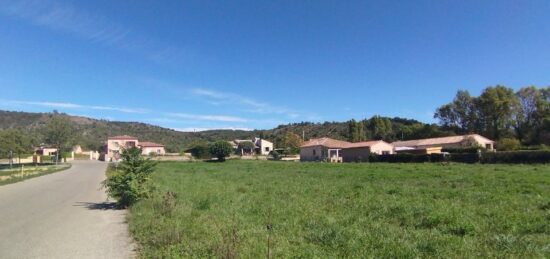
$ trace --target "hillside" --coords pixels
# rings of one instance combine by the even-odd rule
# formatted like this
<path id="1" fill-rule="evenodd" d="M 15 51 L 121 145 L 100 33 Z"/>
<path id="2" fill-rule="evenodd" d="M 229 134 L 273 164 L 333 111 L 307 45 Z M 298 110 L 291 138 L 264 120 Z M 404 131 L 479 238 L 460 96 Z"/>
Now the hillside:
<path id="1" fill-rule="evenodd" d="M 248 131 L 236 130 L 213 130 L 198 132 L 181 132 L 166 128 L 138 122 L 123 122 L 94 119 L 60 113 L 59 115 L 66 117 L 73 123 L 78 133 L 75 142 L 83 146 L 83 148 L 96 150 L 103 145 L 107 137 L 117 135 L 131 135 L 145 141 L 151 141 L 164 144 L 169 152 L 180 152 L 194 142 L 210 142 L 220 140 L 245 139 L 257 136 L 273 141 L 277 144 L 284 133 L 290 131 L 299 135 L 303 134 L 306 139 L 326 136 L 338 139 L 349 139 L 349 129 L 348 122 L 331 122 L 317 123 L 305 122 L 281 125 L 273 129 Z M 384 134 L 380 134 L 378 128 L 366 129 L 366 137 L 384 139 L 390 141 L 398 139 L 407 139 L 447 135 L 454 134 L 450 132 L 445 132 L 435 125 L 426 124 L 413 120 L 398 118 L 383 118 L 390 123 L 384 130 Z M 42 128 L 55 113 L 37 113 L 6 111 L 0 111 L 0 129 L 19 128 L 31 133 L 39 142 L 42 137 L 40 133 Z M 364 121 L 365 125 L 369 122 Z"/>

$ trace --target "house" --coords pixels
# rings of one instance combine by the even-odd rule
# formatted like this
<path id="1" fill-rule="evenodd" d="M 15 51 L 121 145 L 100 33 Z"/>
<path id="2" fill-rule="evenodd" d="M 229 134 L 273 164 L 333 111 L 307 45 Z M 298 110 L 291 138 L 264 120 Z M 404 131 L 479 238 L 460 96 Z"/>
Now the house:
<path id="1" fill-rule="evenodd" d="M 152 142 L 140 142 L 138 146 L 141 148 L 143 156 L 144 155 L 148 155 L 153 153 L 157 155 L 162 155 L 166 154 L 164 145 Z"/>
<path id="2" fill-rule="evenodd" d="M 364 142 L 352 143 L 348 144 L 342 151 L 342 162 L 359 162 L 368 159 L 370 154 L 387 155 L 394 153 L 394 147 L 390 144 L 386 142 L 381 140 L 375 141 L 368 141 Z"/>
<path id="3" fill-rule="evenodd" d="M 442 147 L 426 147 L 422 148 L 404 147 L 395 147 L 395 153 L 400 154 L 404 154 L 402 153 L 408 154 L 425 155 L 434 154 L 438 154 L 442 153 Z"/>
<path id="4" fill-rule="evenodd" d="M 264 155 L 268 155 L 274 148 L 274 147 L 273 143 L 264 139 L 258 138 L 254 138 L 253 142 L 256 146 L 256 153 L 259 154 Z"/>
<path id="5" fill-rule="evenodd" d="M 73 145 L 72 151 L 76 154 L 82 154 L 83 151 L 80 145 L 75 145 L 74 147 Z"/>
<path id="6" fill-rule="evenodd" d="M 50 156 L 54 155 L 57 151 L 57 148 L 50 146 L 41 145 L 40 147 L 34 149 L 35 154 L 45 156 Z"/>
<path id="7" fill-rule="evenodd" d="M 465 135 L 445 137 L 422 139 L 417 140 L 399 141 L 391 143 L 395 148 L 396 152 L 403 152 L 403 150 L 409 150 L 408 152 L 412 152 L 411 150 L 418 150 L 427 149 L 422 153 L 434 153 L 432 148 L 458 148 L 481 147 L 491 151 L 494 150 L 494 144 L 495 142 L 480 135 L 476 134 L 468 134 L 470 135 Z"/>
<path id="8" fill-rule="evenodd" d="M 324 138 L 312 139 L 305 142 L 300 146 L 300 161 L 322 161 L 341 162 L 341 155 L 340 151 L 350 143 L 346 141 L 342 141 L 329 138 Z"/>
<path id="9" fill-rule="evenodd" d="M 251 140 L 236 140 L 228 142 L 233 146 L 233 147 L 238 154 L 243 155 L 250 155 L 254 154 L 267 155 L 273 150 L 274 146 L 272 142 L 259 138 L 255 138 Z M 250 142 L 254 144 L 254 148 L 252 149 L 242 149 L 240 148 L 240 144 L 244 142 Z"/>
<path id="10" fill-rule="evenodd" d="M 358 161 L 368 157 L 371 153 L 382 154 L 393 154 L 393 146 L 390 144 L 383 141 L 370 141 L 355 143 L 327 138 L 312 139 L 304 143 L 300 148 L 300 161 L 319 161 L 342 162 L 347 162 Z"/>
<path id="11" fill-rule="evenodd" d="M 164 145 L 151 142 L 141 142 L 135 137 L 130 136 L 127 135 L 115 136 L 108 138 L 107 143 L 105 150 L 105 161 L 111 161 L 120 159 L 119 155 L 122 149 L 128 148 L 137 147 L 141 149 L 143 155 L 148 155 L 153 152 L 159 155 L 165 154 L 165 150 Z"/>

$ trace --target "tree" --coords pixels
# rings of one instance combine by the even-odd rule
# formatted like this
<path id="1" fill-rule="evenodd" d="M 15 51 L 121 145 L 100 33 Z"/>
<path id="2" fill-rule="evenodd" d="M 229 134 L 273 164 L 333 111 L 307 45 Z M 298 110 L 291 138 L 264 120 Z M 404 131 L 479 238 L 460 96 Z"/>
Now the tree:
<path id="1" fill-rule="evenodd" d="M 188 150 L 195 158 L 202 159 L 206 159 L 210 158 L 209 146 L 208 145 L 206 142 L 196 142 L 191 144 L 189 149 Z"/>
<path id="2" fill-rule="evenodd" d="M 231 144 L 225 141 L 219 141 L 210 145 L 209 149 L 212 156 L 217 157 L 219 162 L 224 162 L 226 157 L 230 155 L 233 151 L 233 148 Z"/>
<path id="3" fill-rule="evenodd" d="M 520 147 L 520 141 L 514 138 L 501 138 L 497 143 L 496 147 L 498 150 L 505 151 L 509 151 L 518 150 Z"/>
<path id="4" fill-rule="evenodd" d="M 382 139 L 388 139 L 393 133 L 392 127 L 393 128 L 391 121 L 387 118 L 386 118 L 379 116 L 373 116 L 372 118 L 367 121 L 368 128 L 371 133 L 372 138 L 375 139 L 381 140 Z"/>
<path id="5" fill-rule="evenodd" d="M 73 138 L 75 134 L 75 130 L 73 126 L 69 120 L 59 115 L 53 115 L 45 127 L 44 134 L 46 143 L 53 145 L 57 148 L 56 157 L 56 165 L 60 158 L 60 154 L 67 146 Z"/>
<path id="6" fill-rule="evenodd" d="M 456 95 L 452 102 L 439 107 L 433 117 L 439 119 L 441 124 L 446 127 L 456 129 L 460 133 L 467 133 L 476 131 L 477 112 L 476 99 L 471 96 L 468 91 L 463 90 L 459 90 Z"/>
<path id="7" fill-rule="evenodd" d="M 30 138 L 23 131 L 19 129 L 7 129 L 9 130 L 0 131 L 0 156 L 10 158 L 10 167 L 12 164 L 12 160 L 13 156 L 17 156 L 20 160 L 22 155 L 32 153 L 32 146 Z"/>
<path id="8" fill-rule="evenodd" d="M 538 136 L 543 123 L 543 119 L 545 116 L 546 109 L 548 102 L 545 101 L 544 93 L 544 89 L 540 90 L 533 86 L 521 88 L 516 94 L 519 102 L 519 108 L 514 125 L 518 139 L 527 144 L 534 144 L 538 142 Z"/>
<path id="9" fill-rule="evenodd" d="M 283 136 L 282 140 L 281 141 L 281 147 L 284 148 L 287 152 L 291 154 L 295 154 L 299 153 L 300 146 L 304 143 L 301 137 L 293 132 L 287 131 Z"/>
<path id="10" fill-rule="evenodd" d="M 494 139 L 499 139 L 504 134 L 506 134 L 511 127 L 514 119 L 519 109 L 519 103 L 513 89 L 498 85 L 494 87 L 489 87 L 485 89 L 478 99 L 478 103 L 481 117 L 480 119 L 484 120 L 486 135 Z"/>
<path id="11" fill-rule="evenodd" d="M 109 173 L 107 179 L 102 182 L 103 187 L 107 189 L 107 194 L 111 197 L 117 199 L 117 203 L 119 207 L 125 208 L 130 206 L 142 198 L 148 197 L 150 193 L 150 190 L 147 185 L 151 175 L 154 171 L 156 166 L 155 162 L 148 158 L 147 159 L 142 156 L 140 148 L 132 147 L 133 148 L 123 149 L 121 155 L 122 160 L 114 172 Z"/>
<path id="12" fill-rule="evenodd" d="M 240 152 L 240 154 L 245 154 L 243 153 L 248 152 L 252 153 L 255 149 L 256 148 L 255 144 L 251 141 L 244 141 L 239 143 L 238 148 Z"/>

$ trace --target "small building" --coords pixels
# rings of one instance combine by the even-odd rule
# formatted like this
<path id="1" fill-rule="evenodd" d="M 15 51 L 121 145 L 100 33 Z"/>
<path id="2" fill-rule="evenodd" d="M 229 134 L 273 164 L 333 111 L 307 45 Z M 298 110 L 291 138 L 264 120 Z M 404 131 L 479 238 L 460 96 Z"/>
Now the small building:
<path id="1" fill-rule="evenodd" d="M 50 156 L 54 155 L 57 151 L 58 149 L 54 147 L 50 146 L 41 145 L 41 146 L 34 149 L 35 154 L 45 156 Z"/>
<path id="2" fill-rule="evenodd" d="M 476 134 L 465 135 L 445 137 L 423 139 L 393 142 L 392 145 L 397 149 L 403 148 L 422 149 L 436 148 L 436 147 L 444 149 L 447 148 L 468 148 L 477 146 L 483 148 L 490 151 L 494 150 L 494 144 L 495 142 L 480 135 Z"/>
<path id="3" fill-rule="evenodd" d="M 394 149 L 392 145 L 382 140 L 353 143 L 345 141 L 337 140 L 325 137 L 325 138 L 312 139 L 304 143 L 300 148 L 300 161 L 318 161 L 341 162 L 350 162 L 367 160 L 370 154 L 394 154 Z"/>
<path id="4" fill-rule="evenodd" d="M 272 150 L 273 152 L 274 147 L 273 143 L 264 139 L 259 138 L 255 138 L 251 140 L 244 139 L 242 140 L 234 140 L 229 142 L 233 147 L 234 148 L 236 153 L 240 155 L 251 155 L 255 154 L 264 155 L 268 155 Z M 250 142 L 254 145 L 254 149 L 241 149 L 241 148 L 240 144 L 246 142 Z"/>
<path id="5" fill-rule="evenodd" d="M 105 152 L 105 161 L 109 161 L 118 160 L 120 157 L 120 152 L 124 149 L 128 148 L 137 147 L 141 149 L 143 155 L 148 155 L 153 152 L 159 155 L 165 155 L 165 149 L 164 145 L 152 142 L 139 142 L 138 138 L 126 135 L 121 136 L 114 136 L 108 138 Z"/>
<path id="6" fill-rule="evenodd" d="M 370 141 L 354 143 L 349 143 L 346 147 L 342 149 L 342 162 L 359 162 L 367 160 L 370 154 L 389 155 L 394 153 L 394 147 L 390 144 L 381 140 L 376 141 Z"/>
<path id="7" fill-rule="evenodd" d="M 325 137 L 324 138 L 312 139 L 305 142 L 300 147 L 300 161 L 321 161 L 342 162 L 342 157 L 341 150 L 351 143 L 350 142 L 332 139 Z"/>
<path id="8" fill-rule="evenodd" d="M 422 155 L 437 154 L 441 154 L 442 152 L 442 147 L 427 147 L 421 148 L 403 147 L 396 147 L 395 149 L 395 153 L 400 154 L 411 154 Z"/>
<path id="9" fill-rule="evenodd" d="M 149 155 L 153 153 L 157 155 L 163 155 L 167 152 L 165 152 L 165 147 L 164 145 L 152 142 L 140 142 L 138 146 L 140 147 L 142 151 L 142 155 Z"/>
<path id="10" fill-rule="evenodd" d="M 80 145 L 75 145 L 74 147 L 73 145 L 72 151 L 76 154 L 82 154 L 83 151 Z"/>
<path id="11" fill-rule="evenodd" d="M 264 155 L 268 155 L 274 148 L 274 147 L 273 143 L 264 139 L 258 138 L 254 138 L 253 143 L 255 144 L 256 148 L 256 153 L 259 154 Z"/>

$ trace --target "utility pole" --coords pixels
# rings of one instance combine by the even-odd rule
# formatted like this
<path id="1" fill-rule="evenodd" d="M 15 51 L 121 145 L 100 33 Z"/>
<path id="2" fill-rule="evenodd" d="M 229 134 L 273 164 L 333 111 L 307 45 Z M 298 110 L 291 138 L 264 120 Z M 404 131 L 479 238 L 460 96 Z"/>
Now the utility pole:
<path id="1" fill-rule="evenodd" d="M 302 130 L 302 138 L 304 142 L 305 140 L 305 130 Z"/>

